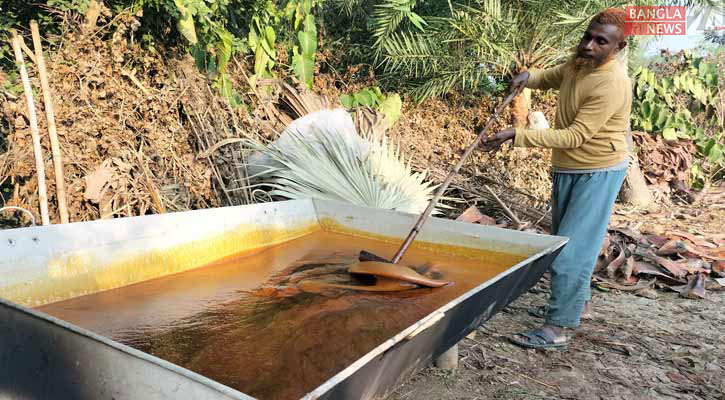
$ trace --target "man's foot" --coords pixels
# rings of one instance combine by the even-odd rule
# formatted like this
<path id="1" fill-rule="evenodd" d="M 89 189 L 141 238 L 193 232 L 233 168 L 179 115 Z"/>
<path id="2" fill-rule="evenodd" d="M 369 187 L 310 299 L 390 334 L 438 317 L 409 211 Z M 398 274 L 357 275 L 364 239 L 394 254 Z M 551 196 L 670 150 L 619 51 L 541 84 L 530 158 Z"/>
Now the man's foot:
<path id="1" fill-rule="evenodd" d="M 547 304 L 542 306 L 534 307 L 528 310 L 529 315 L 539 318 L 546 318 L 548 310 Z M 580 319 L 584 320 L 588 320 L 592 318 L 591 315 L 589 301 L 584 306 Z"/>
<path id="2" fill-rule="evenodd" d="M 522 333 L 515 334 L 510 340 L 515 344 L 524 347 L 537 349 L 554 348 L 560 348 L 565 347 L 568 343 L 568 339 L 565 332 L 565 328 L 551 325 L 544 325 L 544 326 Z"/>

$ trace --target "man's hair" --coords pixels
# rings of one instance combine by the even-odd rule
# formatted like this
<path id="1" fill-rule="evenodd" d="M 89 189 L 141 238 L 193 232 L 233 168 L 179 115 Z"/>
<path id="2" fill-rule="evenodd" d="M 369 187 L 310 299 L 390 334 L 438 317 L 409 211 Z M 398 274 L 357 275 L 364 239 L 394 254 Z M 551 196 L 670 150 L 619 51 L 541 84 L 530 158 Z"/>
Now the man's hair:
<path id="1" fill-rule="evenodd" d="M 622 36 L 622 40 L 626 41 L 627 37 L 625 30 L 625 11 L 620 8 L 609 8 L 600 12 L 600 13 L 593 17 L 592 21 L 602 25 L 612 25 L 617 26 L 620 31 Z"/>

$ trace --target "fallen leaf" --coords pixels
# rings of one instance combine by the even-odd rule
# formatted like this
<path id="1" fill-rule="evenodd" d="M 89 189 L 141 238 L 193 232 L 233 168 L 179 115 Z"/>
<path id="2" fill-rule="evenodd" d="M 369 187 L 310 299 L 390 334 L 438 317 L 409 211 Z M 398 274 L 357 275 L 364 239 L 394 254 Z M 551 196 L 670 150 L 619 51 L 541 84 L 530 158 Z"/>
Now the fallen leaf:
<path id="1" fill-rule="evenodd" d="M 615 242 L 615 244 L 619 250 L 617 257 L 607 265 L 606 269 L 605 267 L 606 274 L 610 279 L 614 278 L 616 271 L 624 264 L 626 260 L 626 256 L 624 248 L 619 242 Z"/>
<path id="2" fill-rule="evenodd" d="M 623 291 L 635 291 L 646 288 L 650 287 L 655 283 L 655 279 L 647 281 L 642 281 L 635 285 L 630 286 L 622 285 L 602 277 L 596 276 L 592 278 L 597 281 L 599 286 L 615 289 Z"/>
<path id="3" fill-rule="evenodd" d="M 712 264 L 711 269 L 713 273 L 721 277 L 725 278 L 725 261 L 717 261 Z"/>
<path id="4" fill-rule="evenodd" d="M 703 273 L 698 273 L 691 276 L 687 284 L 680 293 L 680 296 L 691 299 L 705 299 L 706 287 L 705 289 L 706 275 Z"/>
<path id="5" fill-rule="evenodd" d="M 695 235 L 689 233 L 677 231 L 667 231 L 667 235 L 679 237 L 684 238 L 690 241 L 694 244 L 701 247 L 705 247 L 712 248 L 717 247 L 716 245 L 704 239 L 696 237 Z"/>
<path id="6" fill-rule="evenodd" d="M 478 208 L 474 206 L 469 206 L 460 216 L 456 218 L 456 221 L 459 221 L 471 223 L 478 223 L 482 225 L 496 225 L 496 220 L 480 212 Z"/>
<path id="7" fill-rule="evenodd" d="M 657 247 L 661 247 L 667 242 L 667 238 L 661 236 L 655 235 L 649 235 L 645 236 L 645 238 L 649 243 Z"/>
<path id="8" fill-rule="evenodd" d="M 641 251 L 639 250 L 635 253 L 640 256 L 648 259 L 657 263 L 664 268 L 674 276 L 678 278 L 681 278 L 686 276 L 688 272 L 687 269 L 670 260 L 656 255 L 650 252 L 646 251 Z"/>
<path id="9" fill-rule="evenodd" d="M 690 254 L 704 258 L 720 261 L 725 261 L 725 257 L 717 256 L 718 252 L 717 249 L 711 250 L 712 253 L 709 253 L 705 250 L 692 246 L 686 245 L 688 251 L 685 254 L 689 253 Z"/>
<path id="10" fill-rule="evenodd" d="M 641 275 L 656 276 L 661 280 L 670 284 L 676 285 L 680 284 L 684 284 L 687 282 L 681 279 L 675 278 L 667 274 L 665 270 L 661 267 L 647 262 L 639 261 L 635 261 L 633 271 L 634 275 Z"/>
<path id="11" fill-rule="evenodd" d="M 656 252 L 656 254 L 661 256 L 668 255 L 679 254 L 688 251 L 688 248 L 684 242 L 679 240 L 672 239 L 668 241 L 661 246 L 659 248 Z"/>
<path id="12" fill-rule="evenodd" d="M 98 204 L 103 196 L 104 189 L 106 185 L 113 177 L 113 172 L 107 159 L 105 162 L 92 173 L 84 178 L 85 179 L 86 187 L 84 194 L 84 199 L 92 202 Z"/>
<path id="13" fill-rule="evenodd" d="M 639 242 L 642 238 L 641 234 L 629 228 L 623 227 L 621 228 L 617 227 L 613 227 L 608 230 L 613 231 L 619 233 L 625 236 L 635 243 Z"/>

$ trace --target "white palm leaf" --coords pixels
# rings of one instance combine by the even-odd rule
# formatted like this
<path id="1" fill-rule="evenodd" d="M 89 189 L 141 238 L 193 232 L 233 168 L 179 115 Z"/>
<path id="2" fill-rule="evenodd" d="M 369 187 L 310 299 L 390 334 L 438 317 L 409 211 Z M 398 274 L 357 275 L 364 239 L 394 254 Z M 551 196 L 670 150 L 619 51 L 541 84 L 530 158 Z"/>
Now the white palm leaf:
<path id="1" fill-rule="evenodd" d="M 392 146 L 382 134 L 378 139 L 371 136 L 355 141 L 341 134 L 341 129 L 347 128 L 334 119 L 324 119 L 304 125 L 304 131 L 294 128 L 286 130 L 285 146 L 266 145 L 247 139 L 246 145 L 274 163 L 262 167 L 249 165 L 260 172 L 254 177 L 262 182 L 252 186 L 267 186 L 271 188 L 269 194 L 291 199 L 314 198 L 345 202 L 361 206 L 395 210 L 412 213 L 422 213 L 432 196 L 435 186 L 425 180 L 427 174 L 413 172 L 409 163 L 405 162 L 398 146 Z"/>

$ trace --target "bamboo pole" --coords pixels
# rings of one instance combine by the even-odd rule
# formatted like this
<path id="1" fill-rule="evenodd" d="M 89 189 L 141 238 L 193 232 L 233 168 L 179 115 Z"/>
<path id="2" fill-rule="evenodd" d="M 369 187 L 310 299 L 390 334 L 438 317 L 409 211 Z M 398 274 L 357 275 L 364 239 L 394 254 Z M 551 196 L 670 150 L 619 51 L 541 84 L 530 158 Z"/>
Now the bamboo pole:
<path id="1" fill-rule="evenodd" d="M 26 45 L 22 36 L 19 36 L 21 48 L 34 64 L 37 64 L 36 59 L 32 51 Z"/>
<path id="2" fill-rule="evenodd" d="M 58 207 L 61 223 L 69 223 L 69 214 L 67 206 L 62 157 L 60 150 L 60 146 L 57 134 L 54 116 L 54 109 L 47 71 L 44 59 L 42 45 L 37 21 L 31 20 L 30 24 L 37 65 L 42 89 L 43 93 L 45 109 L 54 167 L 56 186 L 56 195 L 58 203 Z"/>
<path id="3" fill-rule="evenodd" d="M 39 199 L 42 225 L 49 225 L 48 205 L 45 176 L 44 162 L 40 140 L 40 135 L 37 122 L 37 118 L 32 90 L 22 54 L 21 43 L 17 32 L 13 30 L 11 40 L 17 65 L 20 72 L 27 104 L 31 132 L 37 172 Z"/>
<path id="4" fill-rule="evenodd" d="M 407 249 L 419 232 L 422 226 L 429 216 L 432 210 L 442 195 L 462 166 L 468 157 L 479 145 L 485 136 L 488 130 L 495 121 L 501 112 L 512 100 L 516 96 L 522 91 L 523 86 L 518 86 L 513 88 L 510 94 L 497 106 L 485 125 L 476 138 L 466 149 L 460 159 L 437 190 L 424 212 L 420 216 L 416 223 L 390 262 L 395 265 L 400 260 Z"/>

